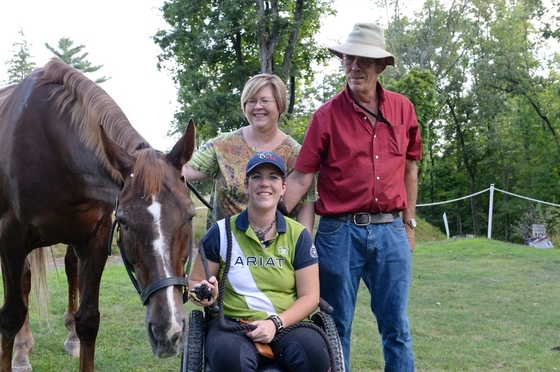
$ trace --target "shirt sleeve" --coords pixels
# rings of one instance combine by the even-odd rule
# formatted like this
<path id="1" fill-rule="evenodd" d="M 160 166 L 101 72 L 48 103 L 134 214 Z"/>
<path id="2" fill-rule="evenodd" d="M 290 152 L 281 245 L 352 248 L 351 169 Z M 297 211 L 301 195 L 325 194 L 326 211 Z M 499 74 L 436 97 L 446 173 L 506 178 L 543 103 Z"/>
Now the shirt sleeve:
<path id="1" fill-rule="evenodd" d="M 220 170 L 217 157 L 215 148 L 213 144 L 214 140 L 211 140 L 204 145 L 198 150 L 194 153 L 188 163 L 190 165 L 195 169 L 209 176 L 214 179 L 218 176 Z"/>
<path id="2" fill-rule="evenodd" d="M 207 232 L 202 239 L 201 243 L 204 250 L 205 255 L 208 260 L 216 263 L 220 263 L 220 230 L 218 224 L 214 223 Z"/>
<path id="3" fill-rule="evenodd" d="M 325 118 L 320 119 L 324 114 L 320 108 L 313 114 L 308 127 L 300 150 L 293 168 L 304 173 L 315 173 L 319 171 L 319 167 L 322 159 L 321 159 L 323 143 L 327 134 L 324 131 L 325 128 L 320 125 L 324 122 Z"/>
<path id="4" fill-rule="evenodd" d="M 409 141 L 407 148 L 406 158 L 410 160 L 420 160 L 422 157 L 422 141 L 421 136 L 420 129 L 417 122 L 417 119 L 414 107 L 410 101 L 407 102 L 409 103 L 408 110 L 408 116 L 412 123 L 409 129 L 408 137 Z"/>
<path id="5" fill-rule="evenodd" d="M 311 236 L 307 229 L 303 229 L 300 235 L 296 244 L 296 251 L 294 261 L 294 270 L 299 270 L 314 264 L 318 263 L 318 255 Z"/>

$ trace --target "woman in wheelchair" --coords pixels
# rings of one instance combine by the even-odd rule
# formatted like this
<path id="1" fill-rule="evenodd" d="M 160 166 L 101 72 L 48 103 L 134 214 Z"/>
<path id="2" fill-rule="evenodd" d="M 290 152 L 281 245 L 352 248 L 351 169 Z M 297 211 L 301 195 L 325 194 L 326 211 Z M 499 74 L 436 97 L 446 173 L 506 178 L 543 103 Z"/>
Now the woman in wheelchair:
<path id="1" fill-rule="evenodd" d="M 251 157 L 246 168 L 245 188 L 248 195 L 248 205 L 244 211 L 230 218 L 231 240 L 231 256 L 227 258 L 227 232 L 225 220 L 218 221 L 209 229 L 201 242 L 207 264 L 206 271 L 200 253 L 197 257 L 189 281 L 189 288 L 196 290 L 200 286 L 206 286 L 212 294 L 210 299 L 191 296 L 192 301 L 201 306 L 211 306 L 219 296 L 217 277 L 222 277 L 226 262 L 230 261 L 223 296 L 223 312 L 226 324 L 231 325 L 250 322 L 255 329 L 235 332 L 222 329 L 219 317 L 208 324 L 204 347 L 207 360 L 213 372 L 226 371 L 257 371 L 262 364 L 275 363 L 287 371 L 316 372 L 328 371 L 331 365 L 327 343 L 316 329 L 304 327 L 293 327 L 274 342 L 270 343 L 284 328 L 301 321 L 312 313 L 318 306 L 319 296 L 318 258 L 311 236 L 304 226 L 280 213 L 276 208 L 286 189 L 284 162 L 280 156 L 271 152 L 260 152 Z M 260 354 L 256 347 L 260 344 L 269 345 L 275 355 L 273 360 Z"/>

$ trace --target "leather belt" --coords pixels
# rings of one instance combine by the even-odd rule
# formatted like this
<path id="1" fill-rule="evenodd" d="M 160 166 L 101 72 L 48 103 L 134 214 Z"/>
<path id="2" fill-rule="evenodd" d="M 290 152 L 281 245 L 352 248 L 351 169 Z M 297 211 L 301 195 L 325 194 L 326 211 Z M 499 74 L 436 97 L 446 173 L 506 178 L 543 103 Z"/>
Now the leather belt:
<path id="1" fill-rule="evenodd" d="M 352 222 L 357 226 L 366 226 L 370 224 L 375 224 L 392 223 L 394 219 L 400 216 L 399 212 L 398 210 L 394 210 L 386 213 L 371 214 L 366 212 L 361 212 L 354 214 L 347 213 L 332 215 L 327 215 L 324 217 L 343 221 L 348 221 Z"/>

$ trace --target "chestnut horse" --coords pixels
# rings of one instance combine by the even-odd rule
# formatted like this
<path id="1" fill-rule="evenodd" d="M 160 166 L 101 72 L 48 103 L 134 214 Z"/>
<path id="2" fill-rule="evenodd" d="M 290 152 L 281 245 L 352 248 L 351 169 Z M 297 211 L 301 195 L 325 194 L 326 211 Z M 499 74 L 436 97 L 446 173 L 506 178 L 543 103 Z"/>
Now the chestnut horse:
<path id="1" fill-rule="evenodd" d="M 108 255 L 108 243 L 112 229 L 113 211 L 118 228 L 122 259 L 128 264 L 130 274 L 146 308 L 145 322 L 148 336 L 154 354 L 161 358 L 177 355 L 183 348 L 187 330 L 183 305 L 186 281 L 184 268 L 192 243 L 192 220 L 196 213 L 188 190 L 181 178 L 181 167 L 192 155 L 195 145 L 195 129 L 191 120 L 185 133 L 167 155 L 155 150 L 134 129 L 118 106 L 103 89 L 76 70 L 57 59 L 52 59 L 45 66 L 34 71 L 18 84 L 0 90 L 0 236 L 0 253 L 5 303 L 0 309 L 0 335 L 1 341 L 0 372 L 11 371 L 14 346 L 26 352 L 34 345 L 30 333 L 18 333 L 26 321 L 30 274 L 27 256 L 36 248 L 62 243 L 69 246 L 66 264 L 69 280 L 78 279 L 79 305 L 76 311 L 69 305 L 67 322 L 74 324 L 79 343 L 79 371 L 94 372 L 95 344 L 100 322 L 99 303 L 100 280 Z M 31 368 L 26 355 L 14 359 L 14 369 L 23 370 Z"/>

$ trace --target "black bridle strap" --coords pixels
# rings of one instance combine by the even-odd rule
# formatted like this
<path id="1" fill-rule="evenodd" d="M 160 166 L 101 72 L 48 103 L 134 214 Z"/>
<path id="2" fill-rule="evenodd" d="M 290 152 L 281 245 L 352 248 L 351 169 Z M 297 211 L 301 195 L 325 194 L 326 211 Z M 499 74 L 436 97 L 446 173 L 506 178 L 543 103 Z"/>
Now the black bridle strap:
<path id="1" fill-rule="evenodd" d="M 124 266 L 131 281 L 137 291 L 141 296 L 142 291 L 140 290 L 139 285 L 132 271 L 124 253 L 120 239 L 119 234 L 117 237 L 116 243 L 119 250 L 122 261 Z M 120 226 L 116 218 L 113 222 L 111 231 L 109 244 L 111 244 L 114 231 L 120 229 Z M 110 250 L 111 245 L 109 245 Z"/>
<path id="2" fill-rule="evenodd" d="M 192 183 L 185 179 L 185 182 L 187 186 L 197 197 L 209 210 L 213 210 L 212 206 L 206 201 L 206 200 L 192 184 Z"/>
<path id="3" fill-rule="evenodd" d="M 191 230 L 190 239 L 189 250 L 189 254 L 185 270 L 185 276 L 186 274 L 187 278 L 191 271 L 191 267 L 193 262 L 194 256 L 193 254 L 194 250 L 194 226 Z M 187 285 L 187 289 L 184 294 L 184 302 L 185 304 L 188 300 L 188 287 Z"/>
<path id="4" fill-rule="evenodd" d="M 188 279 L 185 277 L 169 277 L 161 279 L 154 282 L 147 286 L 145 290 L 140 294 L 142 304 L 145 306 L 151 294 L 161 289 L 171 286 L 179 286 L 188 287 Z M 183 303 L 185 302 L 183 298 Z"/>
<path id="5" fill-rule="evenodd" d="M 138 282 L 131 269 L 131 266 L 127 260 L 123 250 L 119 235 L 118 234 L 116 243 L 120 253 L 123 264 L 131 281 L 141 298 L 141 302 L 145 306 L 150 296 L 155 292 L 166 287 L 173 286 L 182 286 L 188 289 L 188 279 L 185 277 L 179 277 L 179 276 L 163 278 L 149 284 L 144 291 L 141 291 Z M 109 239 L 109 252 L 110 254 L 113 239 L 114 231 L 121 228 L 120 227 L 117 219 L 113 221 Z M 183 297 L 183 304 L 188 300 L 188 290 L 184 290 Z M 193 248 L 191 240 L 190 255 L 192 255 Z"/>

